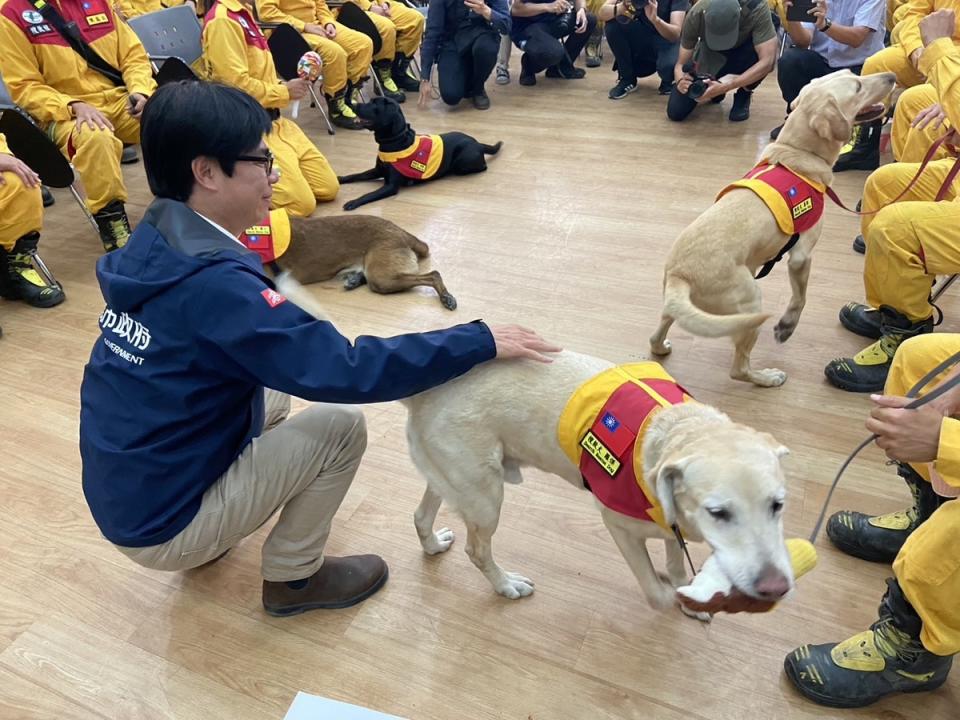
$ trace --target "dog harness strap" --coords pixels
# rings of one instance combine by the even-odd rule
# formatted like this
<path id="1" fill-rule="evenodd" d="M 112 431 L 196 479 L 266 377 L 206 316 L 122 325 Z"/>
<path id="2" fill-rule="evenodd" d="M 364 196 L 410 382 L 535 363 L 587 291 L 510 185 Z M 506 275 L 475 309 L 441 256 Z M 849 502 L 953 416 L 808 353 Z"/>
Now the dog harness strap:
<path id="1" fill-rule="evenodd" d="M 693 399 L 657 363 L 649 362 L 611 368 L 588 380 L 571 397 L 561 416 L 558 428 L 558 440 L 567 457 L 579 468 L 586 489 L 590 490 L 602 504 L 624 515 L 654 522 L 668 530 L 656 496 L 644 482 L 641 452 L 643 437 L 650 420 L 658 409 Z"/>
<path id="2" fill-rule="evenodd" d="M 718 199 L 734 188 L 748 188 L 762 199 L 774 216 L 781 231 L 786 235 L 805 232 L 817 224 L 823 215 L 825 186 L 808 179 L 782 165 L 771 165 L 760 163 L 744 176 L 744 178 L 727 186 L 717 195 Z"/>
<path id="3" fill-rule="evenodd" d="M 765 263 L 755 277 L 755 279 L 761 279 L 767 276 L 778 262 L 792 249 L 799 239 L 799 233 L 794 233 L 787 242 L 781 249 L 775 258 Z"/>
<path id="4" fill-rule="evenodd" d="M 440 168 L 443 155 L 443 141 L 440 135 L 418 135 L 409 147 L 403 150 L 394 152 L 379 152 L 378 157 L 381 161 L 392 166 L 395 170 L 405 177 L 415 180 L 427 180 L 433 177 Z"/>
<path id="5" fill-rule="evenodd" d="M 260 256 L 264 266 L 281 257 L 289 247 L 291 234 L 289 217 L 284 209 L 271 210 L 262 223 L 246 229 L 241 235 L 239 239 L 243 245 Z"/>

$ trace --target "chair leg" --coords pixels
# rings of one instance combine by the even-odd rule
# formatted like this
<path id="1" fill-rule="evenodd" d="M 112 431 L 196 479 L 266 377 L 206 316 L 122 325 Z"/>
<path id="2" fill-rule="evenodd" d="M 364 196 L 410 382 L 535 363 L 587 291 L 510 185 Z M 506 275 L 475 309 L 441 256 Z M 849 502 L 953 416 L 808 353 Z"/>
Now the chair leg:
<path id="1" fill-rule="evenodd" d="M 100 230 L 93 216 L 80 193 L 77 189 L 75 184 L 71 184 L 69 187 L 71 193 L 78 204 L 94 230 L 98 238 L 100 237 Z"/>
<path id="2" fill-rule="evenodd" d="M 328 130 L 328 135 L 334 135 L 335 131 L 324 108 L 324 102 L 319 98 L 313 85 L 312 84 L 308 87 L 313 101 L 323 118 Z"/>
<path id="3" fill-rule="evenodd" d="M 940 276 L 932 289 L 931 296 L 931 302 L 936 302 L 940 297 L 957 279 L 958 275 L 954 274 L 949 276 Z"/>
<path id="4" fill-rule="evenodd" d="M 49 270 L 38 253 L 35 250 L 30 253 L 34 266 L 43 277 L 49 285 L 62 289 L 62 287 Z"/>
<path id="5" fill-rule="evenodd" d="M 410 63 L 416 74 L 416 78 L 418 81 L 422 80 L 422 76 L 420 66 L 417 59 L 414 55 L 410 60 Z"/>
<path id="6" fill-rule="evenodd" d="M 371 65 L 370 70 L 373 83 L 374 90 L 374 94 L 378 95 L 383 96 L 384 94 L 383 88 L 375 67 Z"/>

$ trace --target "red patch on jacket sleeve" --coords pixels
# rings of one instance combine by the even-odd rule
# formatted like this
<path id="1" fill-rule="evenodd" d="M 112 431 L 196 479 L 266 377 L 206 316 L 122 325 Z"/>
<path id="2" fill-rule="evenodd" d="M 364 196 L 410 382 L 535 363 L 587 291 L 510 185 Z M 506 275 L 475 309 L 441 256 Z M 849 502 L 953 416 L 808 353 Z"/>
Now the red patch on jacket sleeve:
<path id="1" fill-rule="evenodd" d="M 274 308 L 283 303 L 286 302 L 287 298 L 274 290 L 267 288 L 260 293 L 270 307 Z"/>

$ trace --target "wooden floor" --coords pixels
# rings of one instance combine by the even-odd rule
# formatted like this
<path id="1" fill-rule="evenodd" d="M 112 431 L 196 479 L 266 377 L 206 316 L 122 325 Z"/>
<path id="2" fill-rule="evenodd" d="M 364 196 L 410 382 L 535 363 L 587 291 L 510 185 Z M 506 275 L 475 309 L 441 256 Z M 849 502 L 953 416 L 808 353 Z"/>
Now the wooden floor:
<path id="1" fill-rule="evenodd" d="M 529 598 L 511 602 L 496 595 L 463 554 L 462 524 L 443 510 L 441 519 L 459 532 L 454 551 L 435 559 L 423 556 L 411 520 L 423 486 L 406 455 L 402 408 L 396 404 L 369 406 L 370 450 L 336 521 L 328 553 L 382 553 L 392 568 L 387 588 L 357 608 L 271 620 L 260 606 L 259 532 L 215 566 L 178 575 L 135 567 L 100 537 L 81 495 L 78 443 L 79 385 L 102 305 L 93 270 L 101 246 L 66 193 L 47 216 L 42 250 L 69 295 L 66 303 L 52 311 L 0 303 L 0 499 L 0 718 L 280 719 L 299 689 L 417 720 L 521 720 L 817 718 L 955 719 L 960 701 L 960 671 L 935 695 L 899 697 L 858 713 L 831 711 L 805 703 L 784 680 L 783 656 L 804 642 L 839 641 L 872 623 L 889 568 L 852 560 L 820 540 L 820 565 L 773 614 L 720 616 L 710 625 L 649 609 L 587 495 L 539 472 L 527 472 L 524 485 L 509 488 L 496 546 L 502 564 L 535 578 L 538 590 Z M 609 59 L 580 82 L 541 80 L 536 88 L 491 86 L 492 110 L 407 107 L 408 119 L 420 131 L 464 130 L 487 142 L 504 140 L 504 149 L 482 176 L 443 180 L 368 207 L 424 238 L 460 307 L 449 314 L 427 290 L 390 298 L 318 285 L 315 290 L 347 335 L 413 332 L 474 319 L 528 324 L 566 347 L 622 362 L 647 358 L 647 338 L 657 323 L 662 259 L 677 233 L 711 202 L 717 190 L 749 169 L 783 110 L 774 79 L 763 83 L 748 123 L 727 123 L 730 101 L 702 109 L 688 124 L 669 124 L 651 78 L 623 102 L 605 98 L 614 81 Z M 787 535 L 807 535 L 840 461 L 863 436 L 868 399 L 827 387 L 821 369 L 834 356 L 853 353 L 865 343 L 838 326 L 837 311 L 846 301 L 862 299 L 862 257 L 850 251 L 857 220 L 830 205 L 814 265 L 808 306 L 795 336 L 779 347 L 768 324 L 754 354 L 756 365 L 781 367 L 790 377 L 781 389 L 760 389 L 728 379 L 729 343 L 673 332 L 675 352 L 665 365 L 701 400 L 718 405 L 737 420 L 767 429 L 790 448 Z M 834 508 L 892 511 L 907 502 L 906 489 L 874 448 L 851 468 L 834 500 Z M 314 113 L 305 107 L 300 120 L 340 174 L 368 168 L 376 151 L 369 133 L 343 131 L 329 139 Z M 784 267 L 763 281 L 767 309 L 782 312 L 789 290 Z M 141 166 L 126 167 L 134 221 L 150 199 Z M 866 173 L 846 173 L 835 184 L 848 205 L 858 199 Z M 341 201 L 318 212 L 337 213 L 341 203 L 373 187 L 359 184 L 341 190 Z M 956 292 L 944 302 L 947 330 L 956 329 Z"/>

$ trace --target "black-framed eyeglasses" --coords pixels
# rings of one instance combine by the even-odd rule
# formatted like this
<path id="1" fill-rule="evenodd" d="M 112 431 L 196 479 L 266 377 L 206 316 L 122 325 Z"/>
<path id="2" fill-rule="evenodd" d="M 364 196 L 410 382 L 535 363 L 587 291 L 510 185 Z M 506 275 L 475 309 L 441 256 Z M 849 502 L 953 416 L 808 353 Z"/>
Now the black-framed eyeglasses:
<path id="1" fill-rule="evenodd" d="M 252 162 L 260 165 L 264 168 L 267 175 L 269 176 L 272 172 L 274 166 L 275 158 L 269 149 L 266 150 L 264 155 L 241 155 L 236 157 L 236 161 Z"/>

